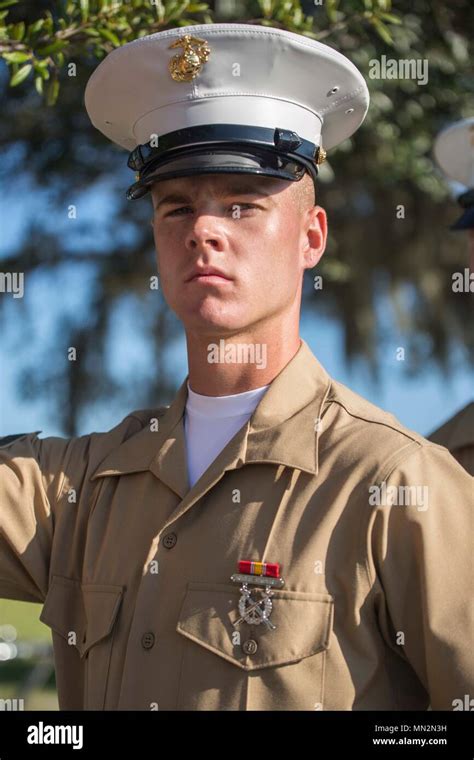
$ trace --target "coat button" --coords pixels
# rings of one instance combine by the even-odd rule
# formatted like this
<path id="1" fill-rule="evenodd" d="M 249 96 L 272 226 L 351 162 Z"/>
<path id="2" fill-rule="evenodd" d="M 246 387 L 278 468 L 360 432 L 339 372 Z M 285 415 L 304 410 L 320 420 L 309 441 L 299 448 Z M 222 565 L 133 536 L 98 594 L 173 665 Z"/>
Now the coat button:
<path id="1" fill-rule="evenodd" d="M 162 543 L 165 548 L 170 549 L 174 547 L 177 541 L 177 537 L 175 533 L 172 532 L 165 535 L 162 540 Z"/>
<path id="2" fill-rule="evenodd" d="M 257 642 L 253 639 L 248 639 L 250 640 L 246 640 L 243 644 L 243 651 L 247 654 L 252 655 L 256 653 L 258 648 L 258 646 Z"/>
<path id="3" fill-rule="evenodd" d="M 153 633 L 152 632 L 148 632 L 144 634 L 143 635 L 141 640 L 142 646 L 145 649 L 151 649 L 154 645 L 155 641 L 155 637 Z"/>

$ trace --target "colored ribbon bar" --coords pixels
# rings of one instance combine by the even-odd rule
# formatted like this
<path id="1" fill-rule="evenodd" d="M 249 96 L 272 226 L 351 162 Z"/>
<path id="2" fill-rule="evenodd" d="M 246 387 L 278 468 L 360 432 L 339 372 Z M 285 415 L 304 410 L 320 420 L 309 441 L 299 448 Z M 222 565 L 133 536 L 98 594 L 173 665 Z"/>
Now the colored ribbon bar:
<path id="1" fill-rule="evenodd" d="M 279 570 L 280 568 L 279 563 L 272 563 L 244 560 L 240 560 L 238 563 L 238 569 L 239 573 L 244 573 L 254 575 L 259 575 L 279 578 Z"/>

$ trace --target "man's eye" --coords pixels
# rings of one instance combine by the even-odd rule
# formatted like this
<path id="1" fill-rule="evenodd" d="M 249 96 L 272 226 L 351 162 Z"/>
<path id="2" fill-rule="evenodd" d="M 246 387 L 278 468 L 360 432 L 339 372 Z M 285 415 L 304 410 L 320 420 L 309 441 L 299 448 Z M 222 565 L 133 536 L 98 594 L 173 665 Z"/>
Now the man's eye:
<path id="1" fill-rule="evenodd" d="M 234 203 L 229 206 L 229 207 L 232 213 L 233 211 L 234 213 L 235 207 L 245 208 L 244 207 L 252 208 L 256 208 L 254 204 L 242 204 Z M 167 216 L 180 215 L 181 215 L 181 212 L 191 208 L 189 206 L 187 207 L 181 207 L 172 211 L 167 214 Z"/>
<path id="2" fill-rule="evenodd" d="M 239 207 L 242 208 L 246 207 L 251 208 L 255 208 L 257 207 L 253 204 L 241 204 L 235 203 L 231 205 L 231 210 L 234 211 L 235 207 Z"/>
<path id="3" fill-rule="evenodd" d="M 186 209 L 188 209 L 191 207 L 182 207 L 177 209 L 176 209 L 168 214 L 168 216 L 173 215 L 178 215 L 179 213 L 180 212 Z"/>

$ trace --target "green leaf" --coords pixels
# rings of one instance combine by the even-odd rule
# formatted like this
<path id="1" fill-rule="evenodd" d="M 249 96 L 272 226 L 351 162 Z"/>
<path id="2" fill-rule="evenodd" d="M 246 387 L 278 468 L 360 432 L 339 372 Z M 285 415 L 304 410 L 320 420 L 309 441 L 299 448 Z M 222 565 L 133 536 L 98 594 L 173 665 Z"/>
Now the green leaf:
<path id="1" fill-rule="evenodd" d="M 259 5 L 261 9 L 264 16 L 264 17 L 268 17 L 271 15 L 272 11 L 272 0 L 259 0 Z"/>
<path id="2" fill-rule="evenodd" d="M 383 13 L 378 14 L 380 18 L 393 24 L 398 24 L 398 25 L 402 24 L 402 19 L 392 14 L 383 12 Z"/>
<path id="3" fill-rule="evenodd" d="M 59 82 L 56 77 L 51 79 L 50 83 L 48 85 L 46 93 L 46 103 L 48 106 L 52 106 L 56 103 L 59 91 Z"/>
<path id="4" fill-rule="evenodd" d="M 95 37 L 99 37 L 100 35 L 98 31 L 96 29 L 92 28 L 88 28 L 84 30 L 84 33 L 89 36 Z"/>
<path id="5" fill-rule="evenodd" d="M 18 3 L 18 0 L 2 0 L 0 3 L 0 9 L 6 8 L 14 5 Z"/>
<path id="6" fill-rule="evenodd" d="M 89 0 L 80 0 L 81 17 L 83 22 L 87 21 L 89 13 Z"/>
<path id="7" fill-rule="evenodd" d="M 57 52 L 59 53 L 52 55 L 53 59 L 59 68 L 60 68 L 64 65 L 65 59 L 65 55 L 61 52 Z"/>
<path id="8" fill-rule="evenodd" d="M 110 29 L 104 28 L 98 29 L 100 36 L 112 42 L 116 47 L 120 47 L 121 45 L 120 41 L 116 34 L 114 34 Z"/>
<path id="9" fill-rule="evenodd" d="M 157 17 L 160 22 L 164 20 L 165 16 L 165 8 L 162 2 L 162 0 L 153 0 L 152 5 L 152 7 L 154 7 Z M 190 10 L 191 6 L 189 6 Z"/>
<path id="10" fill-rule="evenodd" d="M 3 53 L 3 58 L 9 63 L 22 63 L 31 59 L 31 53 L 17 51 L 10 53 Z"/>
<path id="11" fill-rule="evenodd" d="M 48 62 L 45 60 L 39 61 L 35 59 L 34 64 L 34 69 L 37 74 L 43 79 L 49 79 L 49 75 Z"/>
<path id="12" fill-rule="evenodd" d="M 39 55 L 48 55 L 52 53 L 55 53 L 62 50 L 67 46 L 67 42 L 62 40 L 55 40 L 54 42 L 44 47 L 38 49 L 37 51 Z"/>
<path id="13" fill-rule="evenodd" d="M 53 20 L 48 17 L 43 19 L 44 21 L 44 28 L 45 32 L 49 35 L 53 35 L 53 26 L 54 28 Z"/>
<path id="14" fill-rule="evenodd" d="M 337 20 L 337 4 L 336 0 L 326 0 L 325 6 L 327 18 L 333 23 Z"/>
<path id="15" fill-rule="evenodd" d="M 10 32 L 11 38 L 17 41 L 21 41 L 23 39 L 25 32 L 25 24 L 22 20 L 21 22 L 17 23 L 10 27 Z"/>
<path id="16" fill-rule="evenodd" d="M 41 95 L 43 94 L 43 80 L 41 76 L 36 76 L 35 81 L 35 87 L 38 93 Z"/>
<path id="17" fill-rule="evenodd" d="M 380 19 L 376 17 L 373 17 L 370 22 L 374 27 L 375 30 L 382 40 L 392 47 L 393 44 L 393 40 L 391 35 L 389 31 Z"/>
<path id="18" fill-rule="evenodd" d="M 10 82 L 10 86 L 14 87 L 18 85 L 26 79 L 33 67 L 32 64 L 27 64 L 19 69 L 13 76 Z"/>
<path id="19" fill-rule="evenodd" d="M 28 27 L 28 31 L 30 35 L 38 33 L 43 27 L 44 25 L 44 19 L 39 19 L 36 21 Z"/>

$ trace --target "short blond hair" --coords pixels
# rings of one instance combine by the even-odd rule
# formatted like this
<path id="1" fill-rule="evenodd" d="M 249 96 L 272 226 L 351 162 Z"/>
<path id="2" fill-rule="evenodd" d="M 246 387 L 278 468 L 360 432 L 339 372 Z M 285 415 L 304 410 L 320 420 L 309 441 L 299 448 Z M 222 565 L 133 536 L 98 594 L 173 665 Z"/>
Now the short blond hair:
<path id="1" fill-rule="evenodd" d="M 315 206 L 316 202 L 315 194 L 316 195 L 314 182 L 311 176 L 307 171 L 299 181 L 293 183 L 294 187 L 295 196 L 299 210 L 303 212 Z"/>

